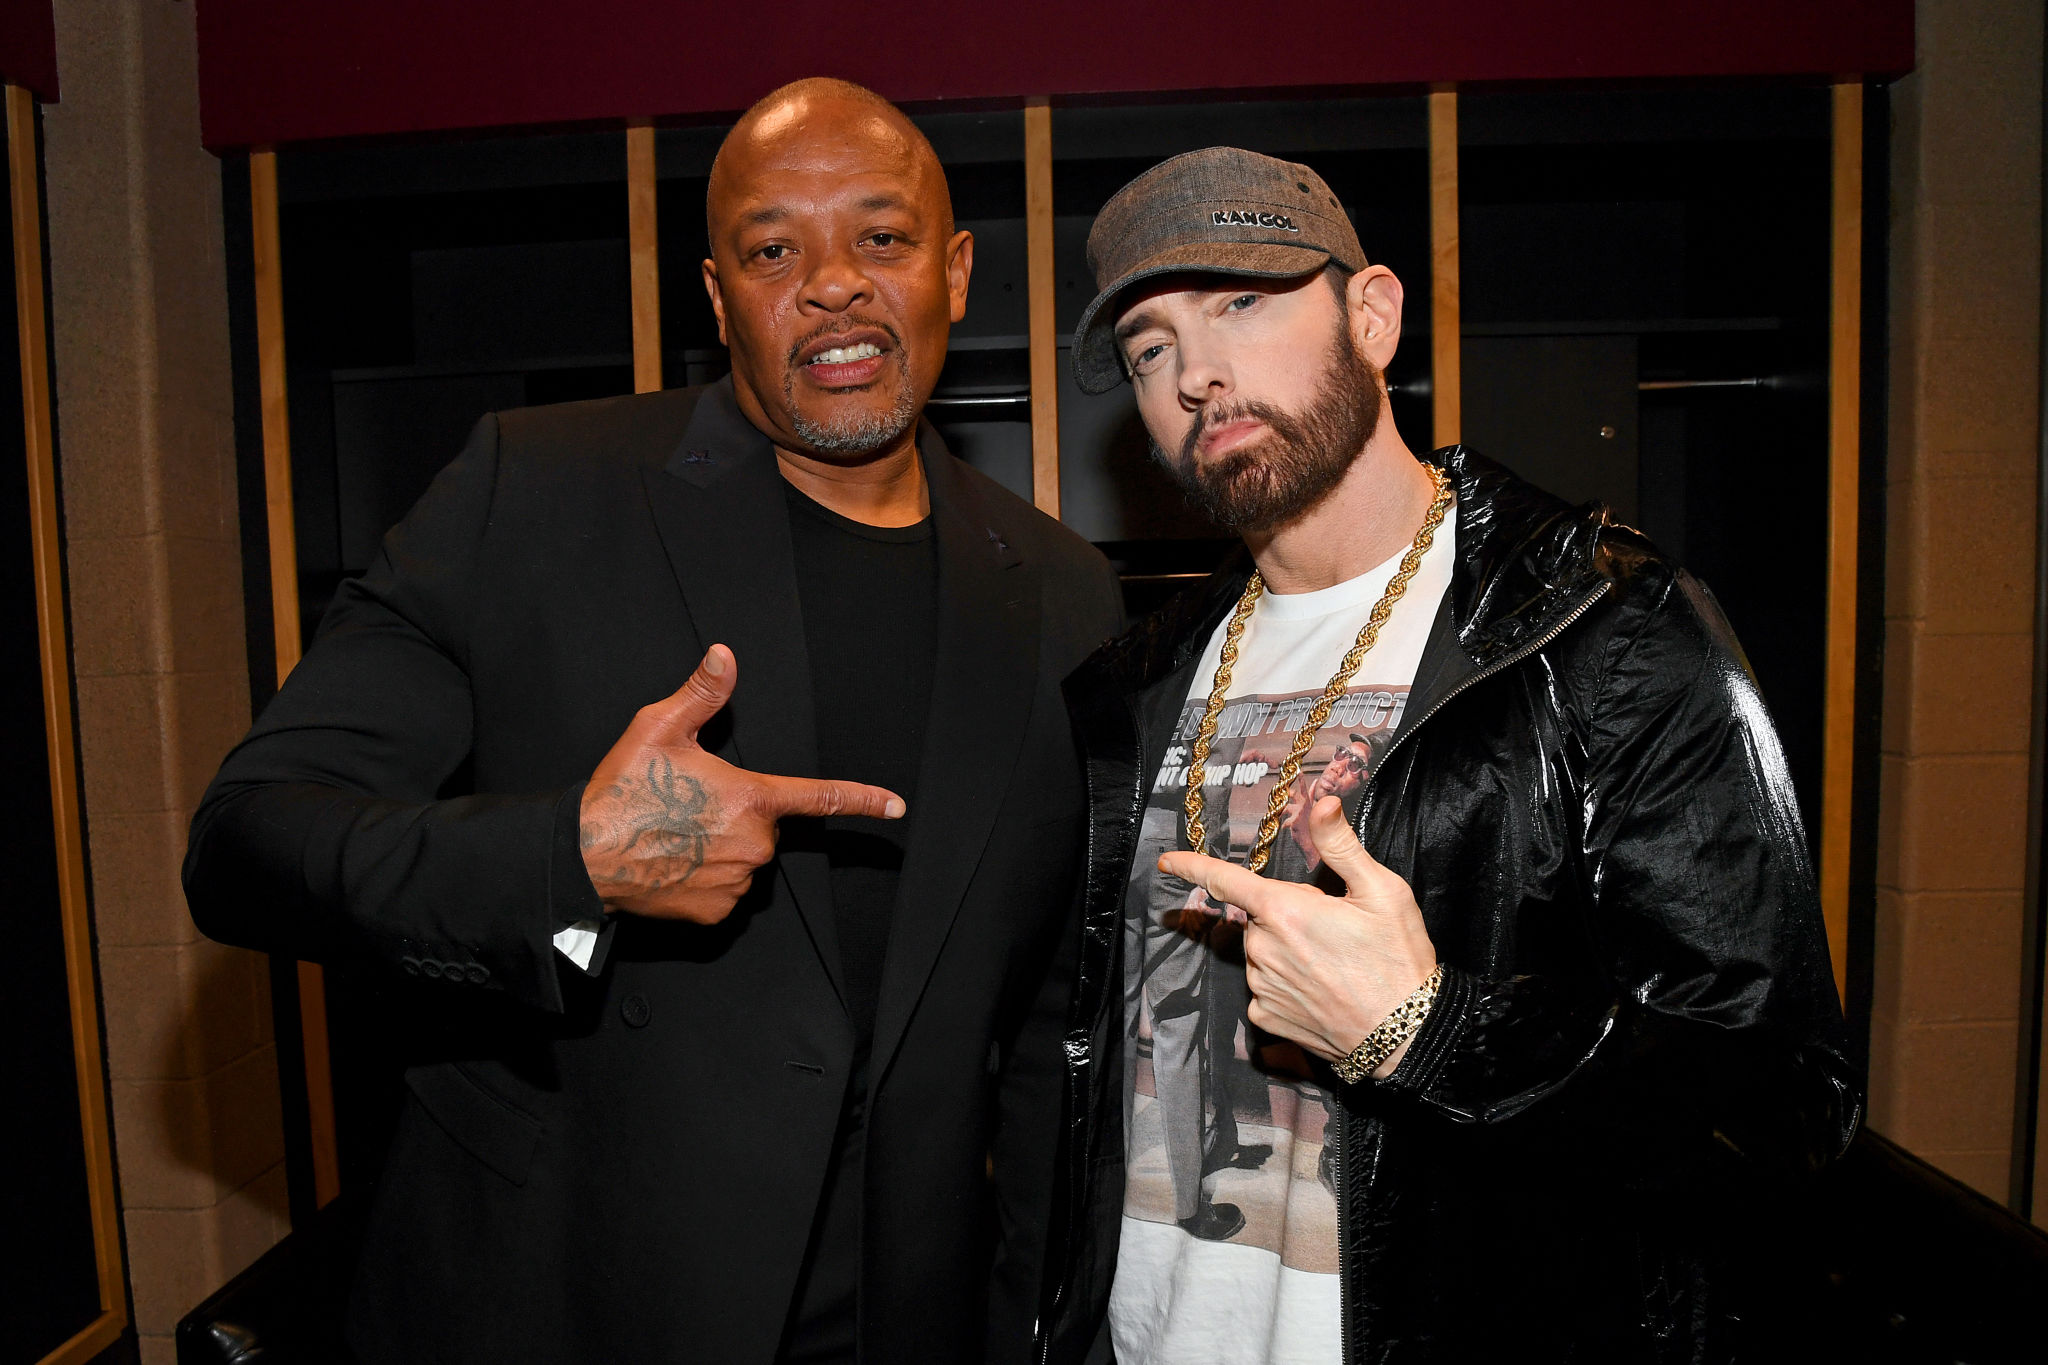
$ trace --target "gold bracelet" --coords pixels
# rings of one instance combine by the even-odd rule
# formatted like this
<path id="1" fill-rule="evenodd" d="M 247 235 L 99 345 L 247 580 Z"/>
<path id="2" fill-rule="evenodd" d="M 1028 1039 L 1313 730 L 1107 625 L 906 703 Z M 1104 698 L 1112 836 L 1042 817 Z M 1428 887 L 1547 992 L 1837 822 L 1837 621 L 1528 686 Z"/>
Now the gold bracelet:
<path id="1" fill-rule="evenodd" d="M 1439 963 L 1424 982 L 1369 1033 L 1349 1055 L 1332 1063 L 1335 1075 L 1346 1084 L 1356 1084 L 1368 1078 L 1410 1039 L 1417 1033 L 1428 1016 L 1441 988 L 1444 967 Z"/>

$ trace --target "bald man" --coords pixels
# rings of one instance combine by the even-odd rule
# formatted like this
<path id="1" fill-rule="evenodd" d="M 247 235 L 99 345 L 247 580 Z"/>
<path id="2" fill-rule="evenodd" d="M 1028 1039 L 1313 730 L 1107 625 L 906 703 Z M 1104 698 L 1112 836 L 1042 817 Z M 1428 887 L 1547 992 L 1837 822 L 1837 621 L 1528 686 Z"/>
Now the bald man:
<path id="1" fill-rule="evenodd" d="M 711 174 L 704 282 L 732 361 L 731 378 L 706 387 L 487 416 L 360 579 L 343 586 L 306 658 L 211 785 L 193 824 L 185 887 L 200 928 L 221 940 L 382 974 L 414 1051 L 350 1309 L 350 1343 L 364 1362 L 922 1362 L 1023 1359 L 1029 1348 L 1059 1111 L 1059 1034 L 1072 981 L 1083 788 L 1058 683 L 1120 620 L 1118 585 L 1094 550 L 950 455 L 921 415 L 967 302 L 973 242 L 953 221 L 945 178 L 927 142 L 898 110 L 858 86 L 811 80 L 772 93 L 735 125 Z"/>

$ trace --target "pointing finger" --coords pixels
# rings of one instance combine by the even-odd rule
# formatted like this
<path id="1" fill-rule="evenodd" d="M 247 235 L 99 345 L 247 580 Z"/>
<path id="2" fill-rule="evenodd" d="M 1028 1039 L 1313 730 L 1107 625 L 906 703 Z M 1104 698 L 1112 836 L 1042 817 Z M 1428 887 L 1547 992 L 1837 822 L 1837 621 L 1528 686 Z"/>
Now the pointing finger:
<path id="1" fill-rule="evenodd" d="M 902 798 L 883 788 L 845 781 L 765 775 L 755 775 L 761 784 L 763 809 L 772 815 L 821 817 L 843 815 L 891 819 L 902 818 L 906 808 Z"/>
<path id="2" fill-rule="evenodd" d="M 1324 863 L 1344 880 L 1349 895 L 1354 899 L 1366 894 L 1380 866 L 1364 847 L 1345 817 L 1341 801 L 1336 796 L 1326 796 L 1317 802 L 1310 812 L 1310 832 L 1312 840 Z"/>
<path id="3" fill-rule="evenodd" d="M 678 691 L 641 714 L 651 722 L 644 738 L 653 743 L 695 742 L 699 730 L 728 703 L 736 682 L 736 661 L 731 651 L 723 644 L 714 644 L 706 652 L 701 662 Z"/>
<path id="4" fill-rule="evenodd" d="M 1271 903 L 1274 886 L 1263 877 L 1244 868 L 1226 861 L 1186 851 L 1175 851 L 1162 855 L 1157 864 L 1159 870 L 1203 888 L 1212 900 L 1234 905 L 1254 919 Z"/>

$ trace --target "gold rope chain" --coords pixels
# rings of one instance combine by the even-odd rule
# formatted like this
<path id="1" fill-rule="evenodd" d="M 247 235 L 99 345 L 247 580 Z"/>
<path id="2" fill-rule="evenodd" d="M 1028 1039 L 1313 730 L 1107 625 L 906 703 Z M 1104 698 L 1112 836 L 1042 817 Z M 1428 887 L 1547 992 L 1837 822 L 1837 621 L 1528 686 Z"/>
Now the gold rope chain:
<path id="1" fill-rule="evenodd" d="M 1451 503 L 1453 493 L 1446 477 L 1435 466 L 1423 465 L 1434 487 L 1432 503 L 1411 545 L 1353 644 L 1299 729 L 1273 789 L 1245 866 L 1255 874 L 1264 868 L 1278 833 L 1280 818 L 1304 758 L 1325 722 L 1418 570 Z M 1265 588 L 1262 577 L 1255 569 L 1227 626 L 1214 681 L 1194 744 L 1184 802 L 1187 839 L 1194 852 L 1207 853 L 1207 835 L 1203 820 L 1203 795 L 1208 759 L 1226 699 L 1244 628 Z"/>

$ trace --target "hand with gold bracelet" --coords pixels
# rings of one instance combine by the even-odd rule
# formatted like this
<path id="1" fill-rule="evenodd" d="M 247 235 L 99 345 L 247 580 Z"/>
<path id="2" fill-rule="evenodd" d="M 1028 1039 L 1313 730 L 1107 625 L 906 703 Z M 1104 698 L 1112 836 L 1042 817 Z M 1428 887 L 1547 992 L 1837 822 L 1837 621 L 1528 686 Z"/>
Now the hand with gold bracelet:
<path id="1" fill-rule="evenodd" d="M 1238 907 L 1249 919 L 1244 936 L 1250 1023 L 1333 1063 L 1342 1062 L 1383 1021 L 1431 979 L 1438 961 L 1412 890 L 1404 880 L 1371 857 L 1348 824 L 1339 799 L 1325 796 L 1309 811 L 1310 832 L 1323 861 L 1343 879 L 1347 894 L 1336 898 L 1304 884 L 1269 879 L 1234 863 L 1181 850 L 1161 856 L 1159 870 L 1202 887 L 1213 901 Z M 1412 1041 L 1412 1034 L 1372 1072 L 1376 1079 L 1393 1073 Z"/>

